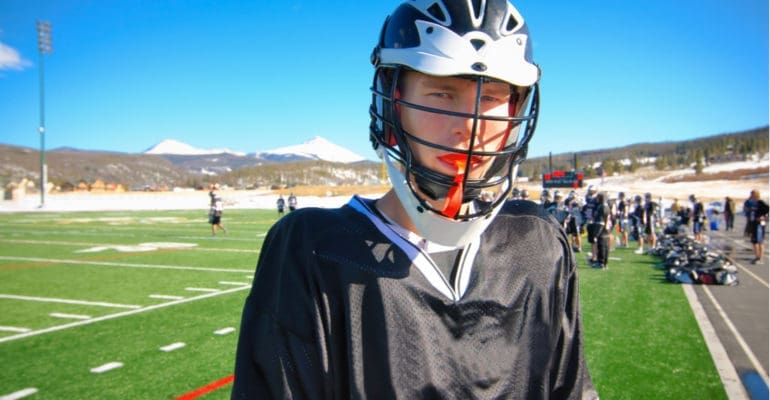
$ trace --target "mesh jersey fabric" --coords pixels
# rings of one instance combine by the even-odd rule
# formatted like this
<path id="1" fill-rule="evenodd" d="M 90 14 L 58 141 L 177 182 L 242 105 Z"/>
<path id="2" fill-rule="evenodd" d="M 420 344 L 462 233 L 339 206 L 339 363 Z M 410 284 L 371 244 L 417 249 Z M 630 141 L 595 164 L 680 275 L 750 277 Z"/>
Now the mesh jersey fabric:
<path id="1" fill-rule="evenodd" d="M 483 235 L 473 261 L 468 284 L 461 297 L 453 299 L 445 295 L 415 265 L 414 252 L 402 247 L 411 245 L 395 241 L 375 225 L 365 211 L 374 201 L 354 197 L 349 204 L 337 209 L 304 208 L 284 217 L 269 231 L 262 248 L 252 289 L 244 306 L 236 362 L 232 399 L 576 399 L 597 397 L 584 360 L 575 262 L 565 235 L 553 218 L 531 201 L 509 201 Z"/>

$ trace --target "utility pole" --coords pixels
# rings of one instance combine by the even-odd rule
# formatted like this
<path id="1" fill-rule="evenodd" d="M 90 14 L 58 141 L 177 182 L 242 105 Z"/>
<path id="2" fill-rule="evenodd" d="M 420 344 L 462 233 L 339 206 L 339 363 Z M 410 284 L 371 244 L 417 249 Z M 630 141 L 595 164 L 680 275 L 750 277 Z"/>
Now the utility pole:
<path id="1" fill-rule="evenodd" d="M 44 54 L 51 54 L 52 50 L 51 43 L 51 22 L 37 21 L 38 45 L 40 66 L 39 67 L 40 106 L 40 121 L 39 130 L 41 147 L 40 152 L 40 163 L 41 167 L 40 178 L 40 193 L 41 197 L 40 208 L 43 208 L 45 204 L 45 197 L 47 182 L 47 166 L 45 160 L 45 135 L 44 102 Z"/>

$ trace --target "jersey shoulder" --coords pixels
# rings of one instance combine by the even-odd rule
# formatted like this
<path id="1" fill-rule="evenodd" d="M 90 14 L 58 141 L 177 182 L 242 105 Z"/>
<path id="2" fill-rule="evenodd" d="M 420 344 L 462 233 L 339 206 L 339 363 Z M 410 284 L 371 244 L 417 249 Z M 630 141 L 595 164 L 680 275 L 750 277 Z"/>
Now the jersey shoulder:
<path id="1" fill-rule="evenodd" d="M 503 218 L 528 217 L 532 217 L 549 224 L 553 224 L 557 227 L 561 227 L 560 226 L 551 213 L 533 201 L 527 200 L 512 200 L 505 202 L 498 216 Z"/>
<path id="2" fill-rule="evenodd" d="M 409 256 L 397 246 L 393 246 L 390 238 L 373 224 L 366 215 L 347 204 L 338 208 L 303 208 L 289 213 L 278 221 L 270 230 L 263 245 L 263 255 L 269 252 L 271 258 L 285 259 L 287 253 L 303 261 L 295 263 L 297 268 L 306 269 L 309 260 L 316 260 L 309 264 L 321 263 L 328 266 L 334 266 L 333 270 L 343 275 L 361 273 L 372 276 L 404 277 L 408 275 L 411 262 Z"/>

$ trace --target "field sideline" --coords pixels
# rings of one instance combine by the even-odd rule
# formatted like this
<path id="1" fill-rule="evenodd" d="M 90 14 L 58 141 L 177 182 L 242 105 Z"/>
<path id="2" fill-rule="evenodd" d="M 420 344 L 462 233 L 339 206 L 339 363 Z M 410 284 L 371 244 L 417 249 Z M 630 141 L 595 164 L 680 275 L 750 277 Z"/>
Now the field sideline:
<path id="1" fill-rule="evenodd" d="M 54 213 L 50 212 L 0 214 L 0 359 L 5 361 L 0 373 L 0 398 L 113 399 L 228 398 L 242 304 L 249 288 L 264 235 L 277 218 L 273 210 L 234 209 L 227 211 L 223 220 L 229 234 L 212 238 L 205 216 L 200 210 L 83 212 Z M 679 398 L 728 398 L 681 286 L 666 283 L 652 256 L 633 254 L 632 248 L 613 251 L 609 271 L 591 270 L 579 256 L 580 290 L 584 319 L 587 358 L 594 381 L 602 399 Z"/>

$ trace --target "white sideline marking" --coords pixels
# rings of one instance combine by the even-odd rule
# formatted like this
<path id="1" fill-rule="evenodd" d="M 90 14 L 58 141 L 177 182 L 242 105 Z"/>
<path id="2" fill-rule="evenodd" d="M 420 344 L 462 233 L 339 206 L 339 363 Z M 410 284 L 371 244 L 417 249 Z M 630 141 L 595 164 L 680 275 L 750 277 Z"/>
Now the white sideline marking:
<path id="1" fill-rule="evenodd" d="M 761 376 L 766 386 L 768 385 L 767 373 L 762 366 L 734 325 L 710 291 L 705 285 L 703 289 L 706 294 L 709 298 L 721 317 L 736 339 L 746 355 L 748 357 L 755 369 Z"/>
<path id="2" fill-rule="evenodd" d="M 203 292 L 218 292 L 219 290 L 220 289 L 210 288 L 201 288 L 191 287 L 187 287 L 184 289 L 188 291 Z"/>
<path id="3" fill-rule="evenodd" d="M 28 332 L 32 329 L 26 328 L 17 327 L 5 326 L 0 326 L 0 331 L 22 333 Z M 0 400 L 2 400 L 1 397 Z"/>
<path id="4" fill-rule="evenodd" d="M 738 263 L 733 264 L 741 269 L 743 274 L 744 273 L 748 274 L 760 283 L 766 287 L 770 288 L 770 287 L 767 282 L 757 275 L 752 271 L 749 269 Z"/>
<path id="5" fill-rule="evenodd" d="M 692 285 L 682 285 L 683 289 L 708 348 L 729 400 L 744 400 L 748 398 L 735 368 L 725 350 L 696 295 Z"/>
<path id="6" fill-rule="evenodd" d="M 167 352 L 173 351 L 186 346 L 186 344 L 182 342 L 177 342 L 158 348 L 162 351 Z"/>
<path id="7" fill-rule="evenodd" d="M 214 334 L 219 335 L 225 335 L 231 333 L 235 331 L 235 328 L 231 327 L 226 327 L 228 328 L 224 328 L 214 331 Z"/>
<path id="8" fill-rule="evenodd" d="M 241 282 L 222 281 L 220 281 L 217 283 L 224 285 L 241 286 L 246 285 L 250 285 L 249 283 Z"/>
<path id="9" fill-rule="evenodd" d="M 30 301 L 47 302 L 69 304 L 81 305 L 96 306 L 118 308 L 137 309 L 142 307 L 138 305 L 129 305 L 100 302 L 94 302 L 75 300 L 36 297 L 30 296 L 24 296 L 4 294 L 0 294 L 0 299 L 6 298 L 4 299 L 23 300 Z"/>
<path id="10" fill-rule="evenodd" d="M 38 392 L 38 388 L 28 388 L 6 395 L 0 396 L 0 400 L 17 400 L 28 396 L 34 394 Z"/>
<path id="11" fill-rule="evenodd" d="M 91 369 L 90 372 L 97 374 L 99 374 L 115 369 L 119 368 L 123 366 L 123 363 L 119 362 L 110 362 L 105 364 Z"/>
<path id="12" fill-rule="evenodd" d="M 179 300 L 185 298 L 181 296 L 168 295 L 152 294 L 147 297 L 155 299 L 172 300 Z"/>
<path id="13" fill-rule="evenodd" d="M 77 319 L 81 320 L 90 319 L 91 317 L 92 316 L 84 315 L 69 314 L 61 313 L 50 313 L 49 316 L 57 318 L 72 319 Z"/>
<path id="14" fill-rule="evenodd" d="M 73 259 L 53 259 L 25 257 L 0 256 L 0 260 L 35 262 L 86 265 L 96 266 L 117 267 L 138 268 L 159 269 L 182 270 L 213 272 L 252 272 L 251 270 L 241 269 L 235 269 L 213 268 L 189 266 L 157 265 L 159 264 L 140 264 L 109 262 L 102 262 Z"/>
<path id="15" fill-rule="evenodd" d="M 236 292 L 247 289 L 249 287 L 239 287 L 231 289 L 225 290 L 214 293 L 209 293 L 197 296 L 174 301 L 167 302 L 132 310 L 125 311 L 118 313 L 105 315 L 87 320 L 76 321 L 71 323 L 47 328 L 39 330 L 22 333 L 15 335 L 0 338 L 0 343 L 7 342 L 33 336 L 67 329 L 79 326 L 86 325 L 98 322 L 132 315 L 167 307 L 217 296 Z"/>

